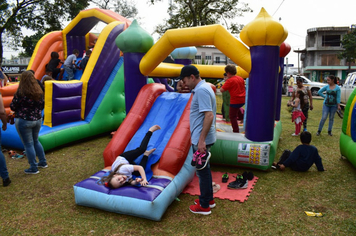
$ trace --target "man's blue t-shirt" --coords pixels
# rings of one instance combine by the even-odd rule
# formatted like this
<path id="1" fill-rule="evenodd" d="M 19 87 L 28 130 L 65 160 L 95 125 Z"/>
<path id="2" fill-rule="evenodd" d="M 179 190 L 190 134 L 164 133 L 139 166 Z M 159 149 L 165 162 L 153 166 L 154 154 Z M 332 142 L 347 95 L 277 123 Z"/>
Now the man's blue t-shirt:
<path id="1" fill-rule="evenodd" d="M 216 131 L 215 127 L 216 119 L 216 102 L 215 95 L 210 85 L 203 80 L 201 80 L 192 91 L 193 97 L 191 104 L 190 113 L 190 124 L 191 136 L 192 144 L 198 145 L 200 135 L 203 127 L 203 123 L 205 116 L 204 112 L 209 111 L 213 111 L 214 119 L 211 126 L 205 141 L 207 146 L 216 142 Z"/>

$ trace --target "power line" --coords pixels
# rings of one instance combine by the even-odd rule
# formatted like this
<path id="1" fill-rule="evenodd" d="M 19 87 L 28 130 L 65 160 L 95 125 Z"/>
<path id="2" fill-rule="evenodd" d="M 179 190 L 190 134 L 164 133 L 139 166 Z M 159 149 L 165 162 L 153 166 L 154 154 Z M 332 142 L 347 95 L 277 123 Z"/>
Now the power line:
<path id="1" fill-rule="evenodd" d="M 290 31 L 288 31 L 288 34 L 290 34 L 303 38 L 307 37 L 306 36 L 302 36 L 294 33 Z"/>
<path id="2" fill-rule="evenodd" d="M 274 16 L 277 11 L 278 11 L 282 4 L 283 4 L 284 0 L 282 0 L 282 1 L 277 9 L 273 14 L 272 16 Z"/>

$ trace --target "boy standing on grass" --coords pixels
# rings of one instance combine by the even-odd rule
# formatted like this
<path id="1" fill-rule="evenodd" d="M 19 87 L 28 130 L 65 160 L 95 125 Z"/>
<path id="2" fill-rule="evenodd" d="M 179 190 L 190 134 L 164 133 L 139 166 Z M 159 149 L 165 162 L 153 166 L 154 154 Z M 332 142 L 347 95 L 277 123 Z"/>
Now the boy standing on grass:
<path id="1" fill-rule="evenodd" d="M 295 148 L 293 152 L 290 153 L 290 155 L 282 155 L 278 163 L 273 163 L 272 165 L 275 169 L 278 168 L 283 171 L 286 167 L 290 167 L 293 170 L 303 172 L 308 171 L 311 166 L 315 163 L 316 167 L 317 167 L 318 171 L 325 171 L 322 164 L 322 160 L 318 153 L 317 147 L 310 145 L 311 139 L 311 133 L 307 131 L 301 132 L 300 139 L 302 144 Z"/>
<path id="2" fill-rule="evenodd" d="M 74 74 L 76 67 L 76 61 L 79 54 L 79 50 L 75 49 L 73 50 L 73 54 L 69 55 L 65 61 L 63 66 L 68 76 L 68 80 L 73 80 L 74 78 Z"/>

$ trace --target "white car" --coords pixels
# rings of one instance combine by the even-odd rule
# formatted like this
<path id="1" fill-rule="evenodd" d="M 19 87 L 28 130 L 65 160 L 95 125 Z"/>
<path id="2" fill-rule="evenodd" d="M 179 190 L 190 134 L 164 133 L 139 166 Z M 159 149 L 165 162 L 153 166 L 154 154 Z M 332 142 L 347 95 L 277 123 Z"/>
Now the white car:
<path id="1" fill-rule="evenodd" d="M 296 86 L 296 80 L 299 76 L 300 77 L 303 79 L 303 85 L 310 88 L 313 97 L 314 96 L 319 96 L 318 93 L 319 90 L 327 84 L 318 82 L 314 82 L 310 80 L 304 76 L 297 75 L 293 75 L 294 81 L 294 86 Z M 286 81 L 285 85 L 288 86 L 288 81 L 290 77 L 290 75 L 288 75 L 284 77 Z M 286 87 L 285 91 L 287 91 L 288 88 Z"/>
<path id="2" fill-rule="evenodd" d="M 342 84 L 341 89 L 341 105 L 344 106 L 345 106 L 347 102 L 350 95 L 356 87 L 356 72 L 351 72 L 353 73 L 349 73 L 345 81 L 346 82 Z"/>

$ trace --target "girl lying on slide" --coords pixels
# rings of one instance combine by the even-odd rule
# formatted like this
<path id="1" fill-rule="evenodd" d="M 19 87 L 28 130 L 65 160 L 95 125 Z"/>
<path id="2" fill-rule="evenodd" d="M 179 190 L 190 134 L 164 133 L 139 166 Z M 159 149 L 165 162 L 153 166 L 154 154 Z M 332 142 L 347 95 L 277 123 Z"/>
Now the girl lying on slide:
<path id="1" fill-rule="evenodd" d="M 145 186 L 149 183 L 146 178 L 145 169 L 148 160 L 148 156 L 154 152 L 156 148 L 150 150 L 146 150 L 148 144 L 153 132 L 157 130 L 161 129 L 161 127 L 157 125 L 153 125 L 146 134 L 141 143 L 140 147 L 136 148 L 136 149 L 125 152 L 118 156 L 112 165 L 111 169 L 111 173 L 107 176 L 102 177 L 101 181 L 106 187 L 113 188 L 118 188 L 122 186 L 126 183 L 133 185 L 140 183 L 141 186 Z M 138 165 L 133 161 L 142 154 L 144 155 L 141 161 Z M 132 175 L 141 176 L 141 178 L 132 179 Z"/>

